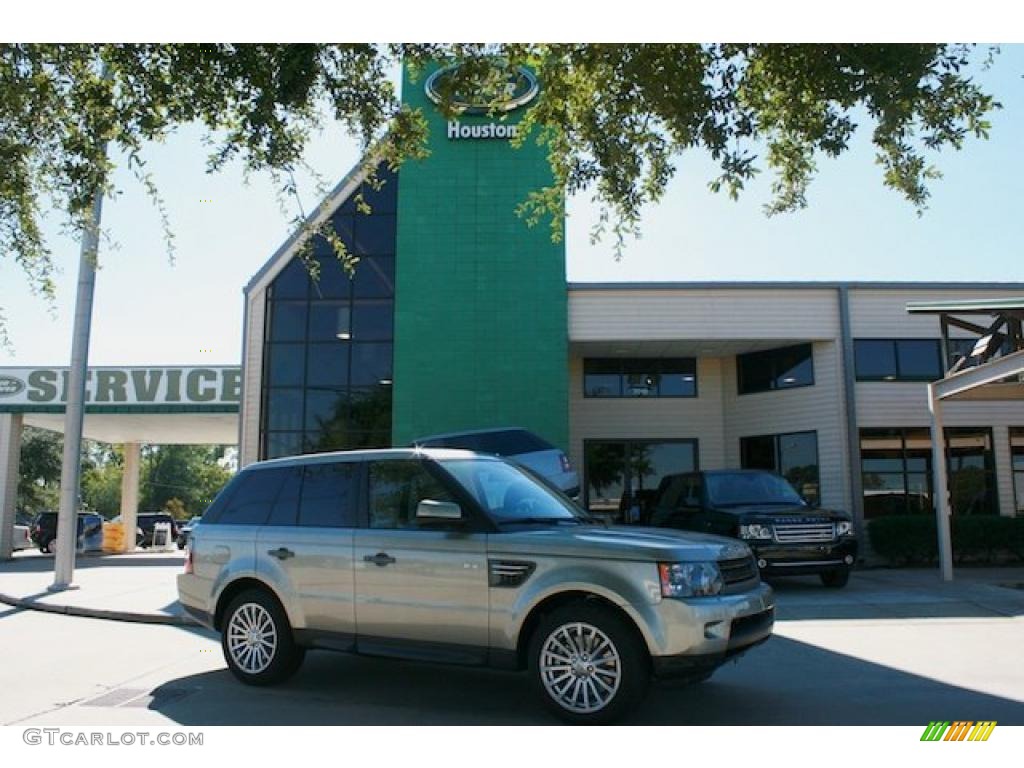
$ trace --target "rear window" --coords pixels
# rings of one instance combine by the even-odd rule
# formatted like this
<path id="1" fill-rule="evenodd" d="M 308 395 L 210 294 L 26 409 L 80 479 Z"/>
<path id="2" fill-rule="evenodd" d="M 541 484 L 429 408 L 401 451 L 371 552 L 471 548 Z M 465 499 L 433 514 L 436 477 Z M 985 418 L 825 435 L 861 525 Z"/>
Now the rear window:
<path id="1" fill-rule="evenodd" d="M 261 525 L 265 523 L 288 471 L 286 467 L 245 471 L 239 474 L 235 479 L 215 500 L 203 518 L 203 524 L 242 525 Z"/>
<path id="2" fill-rule="evenodd" d="M 525 430 L 503 430 L 492 432 L 458 435 L 423 441 L 418 444 L 424 447 L 449 448 L 470 450 L 482 453 L 510 456 L 541 451 L 552 450 L 553 446 L 537 436 Z"/>

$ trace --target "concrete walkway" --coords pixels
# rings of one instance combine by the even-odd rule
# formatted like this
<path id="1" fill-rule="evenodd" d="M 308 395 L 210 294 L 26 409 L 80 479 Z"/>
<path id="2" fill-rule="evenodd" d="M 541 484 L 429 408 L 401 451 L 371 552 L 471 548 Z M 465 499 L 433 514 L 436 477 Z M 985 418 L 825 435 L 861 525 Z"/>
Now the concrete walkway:
<path id="1" fill-rule="evenodd" d="M 783 621 L 850 619 L 976 618 L 1024 615 L 1024 567 L 1005 568 L 958 568 L 953 584 L 942 583 L 937 569 L 875 569 L 854 572 L 846 589 L 825 589 L 816 577 L 796 577 L 774 581 L 777 598 L 777 619 Z M 22 608 L 137 622 L 188 625 L 195 623 L 182 610 L 177 600 L 175 577 L 183 571 L 184 557 L 180 551 L 161 553 L 142 551 L 130 554 L 78 556 L 74 579 L 77 589 L 54 593 L 46 591 L 53 580 L 53 557 L 31 552 L 18 553 L 12 561 L 0 562 L 0 602 Z"/>
<path id="2" fill-rule="evenodd" d="M 73 581 L 75 589 L 49 593 L 48 588 L 53 582 L 54 557 L 34 552 L 18 552 L 12 560 L 0 563 L 0 603 L 28 609 L 91 617 L 159 624 L 194 625 L 194 621 L 183 612 L 177 598 L 176 576 L 184 570 L 183 552 L 153 552 L 142 550 L 130 554 L 112 555 L 78 555 Z"/>

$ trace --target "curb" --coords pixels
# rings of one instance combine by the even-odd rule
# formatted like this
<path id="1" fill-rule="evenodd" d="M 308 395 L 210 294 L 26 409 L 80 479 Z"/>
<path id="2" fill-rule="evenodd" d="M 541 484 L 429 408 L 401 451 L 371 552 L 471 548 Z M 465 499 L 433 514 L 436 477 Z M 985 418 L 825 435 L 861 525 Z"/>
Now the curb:
<path id="1" fill-rule="evenodd" d="M 195 627 L 201 626 L 198 622 L 186 615 L 151 614 L 88 608 L 84 607 L 44 603 L 29 599 L 12 597 L 0 593 L 0 603 L 14 607 L 48 613 L 134 623 Z"/>

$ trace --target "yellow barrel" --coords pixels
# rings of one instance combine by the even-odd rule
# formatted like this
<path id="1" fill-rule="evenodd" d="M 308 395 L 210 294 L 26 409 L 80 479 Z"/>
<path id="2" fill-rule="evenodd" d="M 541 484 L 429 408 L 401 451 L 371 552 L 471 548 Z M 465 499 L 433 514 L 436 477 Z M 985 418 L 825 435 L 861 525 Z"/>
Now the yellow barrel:
<path id="1" fill-rule="evenodd" d="M 124 538 L 124 528 L 123 523 L 117 522 L 103 522 L 103 538 L 102 549 L 106 552 L 119 552 L 123 550 Z"/>

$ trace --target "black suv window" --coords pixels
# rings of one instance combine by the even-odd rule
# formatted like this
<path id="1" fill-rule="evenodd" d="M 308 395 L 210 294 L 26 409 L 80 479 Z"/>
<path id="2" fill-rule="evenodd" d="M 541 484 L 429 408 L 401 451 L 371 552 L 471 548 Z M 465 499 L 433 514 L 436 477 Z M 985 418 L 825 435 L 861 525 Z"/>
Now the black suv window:
<path id="1" fill-rule="evenodd" d="M 662 509 L 676 510 L 688 507 L 700 507 L 700 475 L 681 475 L 666 479 L 656 506 Z"/>
<path id="2" fill-rule="evenodd" d="M 357 464 L 350 462 L 309 464 L 304 468 L 299 508 L 299 525 L 307 527 L 354 527 L 355 523 L 354 484 L 353 480 Z"/>
<path id="3" fill-rule="evenodd" d="M 452 496 L 436 478 L 428 472 L 421 461 L 405 460 L 371 462 L 369 472 L 369 527 L 381 529 L 417 528 L 416 509 L 420 501 L 427 499 L 438 501 L 453 501 Z M 432 525 L 431 529 L 437 529 L 437 525 Z"/>
<path id="4" fill-rule="evenodd" d="M 281 487 L 287 470 L 283 468 L 252 470 L 240 473 L 230 489 L 230 495 L 219 510 L 212 507 L 203 518 L 204 526 L 211 523 L 229 525 L 260 525 L 264 524 Z"/>

